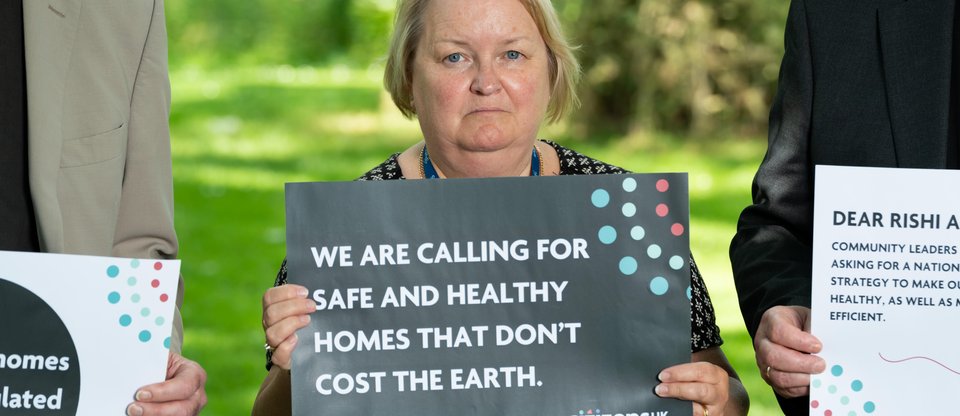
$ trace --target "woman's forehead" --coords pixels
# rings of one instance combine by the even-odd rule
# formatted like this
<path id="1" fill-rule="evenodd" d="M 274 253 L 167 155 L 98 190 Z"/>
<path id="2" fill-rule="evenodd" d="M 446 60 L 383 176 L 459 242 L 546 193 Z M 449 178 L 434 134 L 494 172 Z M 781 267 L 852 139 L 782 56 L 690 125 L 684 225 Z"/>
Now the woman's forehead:
<path id="1" fill-rule="evenodd" d="M 539 30 L 534 20 L 519 0 L 434 0 L 429 2 L 423 16 L 424 34 L 434 42 L 442 41 L 465 42 L 483 39 L 495 39 L 499 42 L 514 42 L 522 40 L 539 40 Z"/>

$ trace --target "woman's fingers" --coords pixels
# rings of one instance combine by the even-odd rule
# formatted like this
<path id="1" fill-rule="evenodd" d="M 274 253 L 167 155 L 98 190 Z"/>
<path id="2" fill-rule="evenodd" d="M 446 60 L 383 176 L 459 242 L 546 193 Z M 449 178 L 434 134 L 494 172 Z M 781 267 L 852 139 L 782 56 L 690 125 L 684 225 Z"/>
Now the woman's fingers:
<path id="1" fill-rule="evenodd" d="M 297 341 L 296 331 L 308 325 L 310 321 L 310 314 L 316 311 L 316 304 L 313 300 L 307 299 L 308 291 L 304 286 L 289 284 L 272 288 L 266 291 L 262 300 L 262 323 L 267 344 L 272 350 L 271 363 L 289 371 L 292 353 Z"/>
<path id="2" fill-rule="evenodd" d="M 293 334 L 276 347 L 271 357 L 271 362 L 276 365 L 285 370 L 290 370 L 291 366 L 292 353 L 295 347 L 298 342 L 298 338 L 296 334 Z"/>
<path id="3" fill-rule="evenodd" d="M 661 383 L 655 389 L 655 393 L 660 396 L 692 401 L 700 404 L 700 410 L 695 405 L 695 414 L 703 414 L 703 409 L 708 409 L 711 415 L 720 415 L 729 398 L 729 379 L 727 373 L 720 367 L 708 362 L 696 362 L 672 366 L 662 371 L 659 376 Z"/>
<path id="4" fill-rule="evenodd" d="M 265 332 L 267 344 L 275 348 L 275 349 L 285 341 L 296 333 L 296 331 L 306 326 L 310 321 L 310 315 L 301 314 L 299 315 L 289 316 L 266 329 Z"/>

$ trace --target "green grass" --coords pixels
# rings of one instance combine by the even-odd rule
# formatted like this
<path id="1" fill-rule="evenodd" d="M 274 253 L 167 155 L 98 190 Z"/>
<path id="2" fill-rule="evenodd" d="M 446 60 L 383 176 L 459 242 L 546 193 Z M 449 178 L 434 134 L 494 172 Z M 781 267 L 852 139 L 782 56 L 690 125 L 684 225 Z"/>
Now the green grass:
<path id="1" fill-rule="evenodd" d="M 184 355 L 201 363 L 208 372 L 206 415 L 247 415 L 259 385 L 265 375 L 260 322 L 260 295 L 271 285 L 284 252 L 283 184 L 289 181 L 351 180 L 390 155 L 420 139 L 417 123 L 402 118 L 379 88 L 379 68 L 361 72 L 342 68 L 241 68 L 211 72 L 188 68 L 172 72 L 173 100 L 172 125 L 177 226 L 187 294 L 183 310 L 186 327 Z M 768 387 L 761 380 L 753 360 L 753 350 L 739 313 L 726 251 L 740 210 L 749 202 L 749 184 L 764 149 L 762 139 L 722 138 L 692 142 L 661 134 L 601 142 L 566 137 L 562 125 L 546 128 L 543 134 L 600 159 L 640 172 L 685 171 L 690 173 L 692 250 L 703 272 L 716 307 L 727 354 L 751 394 L 753 415 L 778 414 L 778 409 Z"/>

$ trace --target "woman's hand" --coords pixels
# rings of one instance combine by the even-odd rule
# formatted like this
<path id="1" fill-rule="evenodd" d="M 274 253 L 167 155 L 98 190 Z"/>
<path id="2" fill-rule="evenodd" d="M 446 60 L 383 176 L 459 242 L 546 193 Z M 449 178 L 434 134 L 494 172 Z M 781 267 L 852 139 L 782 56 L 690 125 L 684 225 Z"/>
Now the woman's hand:
<path id="1" fill-rule="evenodd" d="M 699 361 L 691 363 L 676 365 L 663 370 L 658 376 L 661 383 L 655 389 L 655 393 L 659 396 L 691 401 L 695 402 L 693 416 L 720 416 L 724 415 L 728 400 L 730 390 L 728 373 L 722 367 L 709 362 Z"/>
<path id="2" fill-rule="evenodd" d="M 292 352 L 297 343 L 296 331 L 306 326 L 310 321 L 310 313 L 316 312 L 316 303 L 308 298 L 308 291 L 304 286 L 290 284 L 269 288 L 263 296 L 262 322 L 268 346 L 273 349 L 271 361 L 275 365 L 286 370 L 290 370 Z"/>

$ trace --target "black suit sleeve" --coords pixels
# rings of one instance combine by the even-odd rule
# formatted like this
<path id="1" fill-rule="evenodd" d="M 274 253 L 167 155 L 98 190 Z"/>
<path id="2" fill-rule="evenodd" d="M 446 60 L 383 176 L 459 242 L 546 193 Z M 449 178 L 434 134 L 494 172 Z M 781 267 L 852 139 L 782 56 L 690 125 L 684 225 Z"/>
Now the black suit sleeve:
<path id="1" fill-rule="evenodd" d="M 767 152 L 754 179 L 752 191 L 753 204 L 744 209 L 740 217 L 736 234 L 731 243 L 730 256 L 742 313 L 751 337 L 755 336 L 761 317 L 766 310 L 776 305 L 793 305 L 810 306 L 813 187 L 813 168 L 810 158 L 809 143 L 814 82 L 811 57 L 809 31 L 804 0 L 793 0 L 790 7 L 785 36 L 785 53 L 780 70 L 778 90 L 770 115 Z"/>

